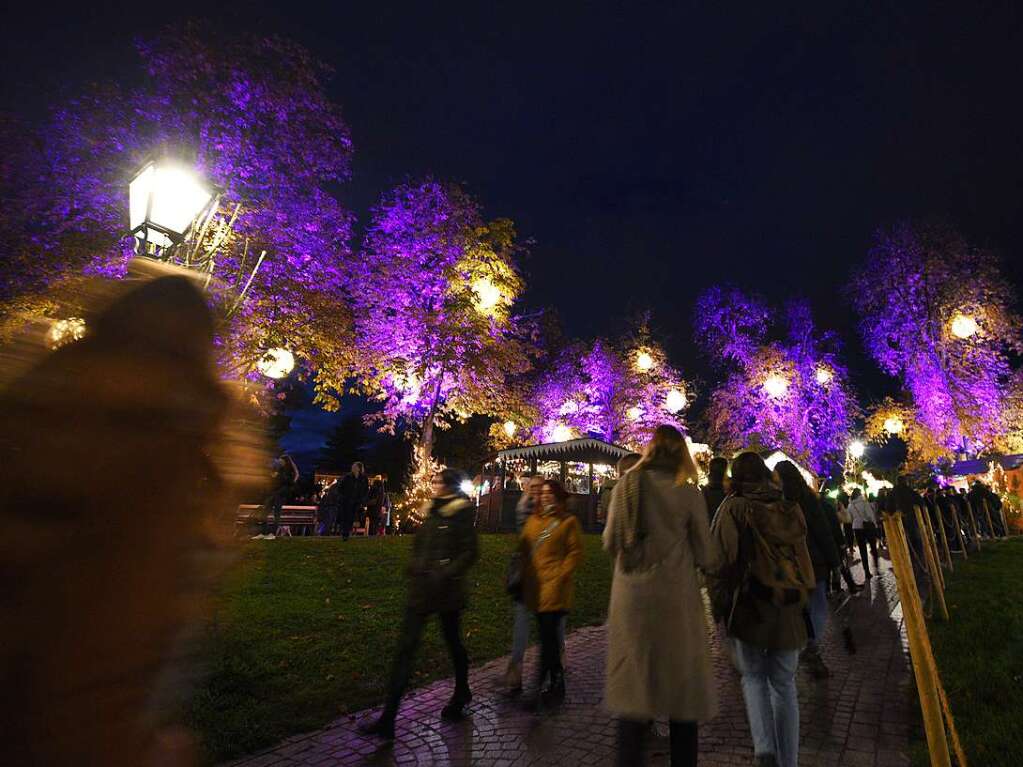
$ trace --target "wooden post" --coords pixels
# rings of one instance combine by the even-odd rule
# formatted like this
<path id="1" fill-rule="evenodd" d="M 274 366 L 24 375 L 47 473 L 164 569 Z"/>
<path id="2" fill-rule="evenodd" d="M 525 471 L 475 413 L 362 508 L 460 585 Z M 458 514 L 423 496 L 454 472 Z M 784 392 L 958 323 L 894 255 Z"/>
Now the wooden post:
<path id="1" fill-rule="evenodd" d="M 901 523 L 896 515 L 884 515 L 883 523 L 889 543 L 889 548 L 907 632 L 914 675 L 916 682 L 930 758 L 931 767 L 952 767 L 942 717 L 935 666 L 929 657 L 927 636 L 907 543 Z"/>
<path id="2" fill-rule="evenodd" d="M 934 560 L 937 566 L 938 573 L 943 590 L 945 586 L 944 575 L 941 568 L 941 559 L 939 551 L 937 538 L 927 506 L 920 507 L 920 514 L 927 532 L 928 539 Z"/>
<path id="3" fill-rule="evenodd" d="M 993 520 L 990 511 L 989 505 L 986 499 L 981 499 L 981 503 L 983 508 L 984 514 L 986 515 L 989 531 L 992 539 L 997 538 L 993 524 Z"/>
<path id="4" fill-rule="evenodd" d="M 944 586 L 943 577 L 936 556 L 936 552 L 930 532 L 929 527 L 924 519 L 924 515 L 919 505 L 914 505 L 914 511 L 919 529 L 923 546 L 925 563 L 930 575 L 934 592 L 937 596 L 937 600 L 941 616 L 946 621 L 950 620 L 944 596 Z"/>
<path id="5" fill-rule="evenodd" d="M 963 500 L 967 510 L 971 531 L 978 550 L 979 552 L 981 549 L 981 545 L 978 527 L 972 505 L 968 499 L 964 497 Z"/>
<path id="6" fill-rule="evenodd" d="M 952 560 L 951 552 L 948 543 L 946 529 L 945 531 L 944 516 L 940 505 L 935 498 L 934 505 L 937 517 L 937 525 L 939 530 L 942 547 L 950 572 L 954 572 L 954 566 Z"/>
<path id="7" fill-rule="evenodd" d="M 950 504 L 951 509 L 956 532 L 964 559 L 968 559 L 968 554 L 964 535 L 962 529 L 962 520 L 960 519 L 956 503 L 953 500 Z"/>

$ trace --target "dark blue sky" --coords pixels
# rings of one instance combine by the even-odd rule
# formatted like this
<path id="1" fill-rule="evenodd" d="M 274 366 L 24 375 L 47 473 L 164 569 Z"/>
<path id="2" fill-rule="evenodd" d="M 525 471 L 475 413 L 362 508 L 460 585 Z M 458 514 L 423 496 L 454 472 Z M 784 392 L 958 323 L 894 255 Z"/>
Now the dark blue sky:
<path id="1" fill-rule="evenodd" d="M 609 333 L 633 310 L 651 307 L 678 365 L 705 378 L 709 372 L 691 347 L 691 305 L 698 291 L 724 279 L 758 289 L 777 301 L 800 294 L 810 298 L 820 323 L 843 334 L 860 389 L 873 396 L 890 386 L 863 357 L 842 285 L 877 227 L 903 217 L 936 216 L 949 220 L 976 242 L 1003 251 L 1018 285 L 1023 277 L 1023 215 L 1020 90 L 1022 37 L 1015 3 L 673 3 L 237 3 L 110 3 L 65 9 L 39 4 L 6 26 L 1 54 L 4 108 L 36 111 L 50 95 L 86 76 L 115 73 L 130 58 L 130 37 L 175 19 L 205 15 L 294 37 L 337 70 L 331 90 L 343 107 L 355 140 L 354 178 L 341 194 L 359 215 L 390 185 L 409 175 L 431 174 L 463 181 L 483 200 L 488 214 L 512 217 L 534 245 L 527 263 L 530 304 L 555 306 L 574 335 Z"/>

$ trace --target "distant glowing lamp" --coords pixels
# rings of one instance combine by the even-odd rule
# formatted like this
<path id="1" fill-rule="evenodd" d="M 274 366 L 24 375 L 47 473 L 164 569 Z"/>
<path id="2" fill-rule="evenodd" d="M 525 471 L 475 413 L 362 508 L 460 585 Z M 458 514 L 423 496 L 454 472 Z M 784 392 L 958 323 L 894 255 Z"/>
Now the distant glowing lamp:
<path id="1" fill-rule="evenodd" d="M 674 414 L 680 412 L 687 404 L 687 398 L 684 392 L 679 389 L 672 389 L 667 394 L 665 400 L 665 409 L 670 413 Z"/>
<path id="2" fill-rule="evenodd" d="M 862 458 L 865 453 L 866 446 L 861 440 L 853 440 L 848 447 L 848 451 L 851 456 L 856 459 Z"/>
<path id="3" fill-rule="evenodd" d="M 627 415 L 630 420 L 635 421 L 639 420 L 642 416 L 644 412 L 643 409 L 637 406 L 632 406 L 627 411 Z"/>
<path id="4" fill-rule="evenodd" d="M 84 337 L 86 330 L 86 324 L 84 319 L 75 317 L 54 321 L 47 333 L 47 341 L 52 350 L 79 340 Z"/>
<path id="5" fill-rule="evenodd" d="M 197 217 L 204 211 L 213 199 L 213 189 L 201 179 L 198 174 L 184 166 L 171 160 L 164 159 L 149 162 L 138 172 L 129 185 L 129 217 L 131 232 L 136 241 L 136 252 L 145 255 L 155 255 L 180 243 Z"/>
<path id="6" fill-rule="evenodd" d="M 954 336 L 960 339 L 966 339 L 972 336 L 978 331 L 979 327 L 976 319 L 972 316 L 961 313 L 957 313 L 952 320 L 951 325 L 951 330 Z"/>
<path id="7" fill-rule="evenodd" d="M 294 355 L 288 349 L 281 347 L 275 347 L 267 350 L 257 363 L 257 369 L 264 375 L 273 379 L 280 379 L 288 375 L 294 367 L 295 362 Z"/>
<path id="8" fill-rule="evenodd" d="M 834 377 L 832 369 L 825 365 L 817 366 L 815 376 L 817 383 L 823 386 L 830 384 Z"/>
<path id="9" fill-rule="evenodd" d="M 483 313 L 491 313 L 498 305 L 501 301 L 503 296 L 499 287 L 495 285 L 491 279 L 487 277 L 482 277 L 472 282 L 472 289 L 476 296 L 476 305 L 479 311 Z"/>
<path id="10" fill-rule="evenodd" d="M 781 398 L 785 396 L 789 387 L 789 383 L 786 377 L 777 374 L 773 374 L 764 381 L 763 387 L 769 396 L 775 399 Z"/>
<path id="11" fill-rule="evenodd" d="M 513 438 L 517 431 L 517 426 L 515 422 L 508 420 L 503 425 L 503 430 L 508 438 Z"/>
<path id="12" fill-rule="evenodd" d="M 566 400 L 559 409 L 559 415 L 567 415 L 576 413 L 579 409 L 578 403 L 572 400 Z"/>
<path id="13" fill-rule="evenodd" d="M 640 350 L 642 351 L 637 352 L 635 359 L 635 366 L 638 371 L 645 372 L 652 370 L 655 366 L 655 362 L 652 356 L 649 352 Z"/>
<path id="14" fill-rule="evenodd" d="M 476 488 L 472 481 L 467 479 L 468 480 L 463 480 L 460 484 L 460 489 L 463 494 L 469 497 L 473 497 L 476 493 Z"/>
<path id="15" fill-rule="evenodd" d="M 883 425 L 884 431 L 891 435 L 899 435 L 904 429 L 904 422 L 899 416 L 890 416 L 884 420 Z"/>
<path id="16" fill-rule="evenodd" d="M 558 424 L 550 432 L 551 439 L 555 442 L 563 442 L 571 440 L 573 437 L 572 429 L 563 424 Z"/>

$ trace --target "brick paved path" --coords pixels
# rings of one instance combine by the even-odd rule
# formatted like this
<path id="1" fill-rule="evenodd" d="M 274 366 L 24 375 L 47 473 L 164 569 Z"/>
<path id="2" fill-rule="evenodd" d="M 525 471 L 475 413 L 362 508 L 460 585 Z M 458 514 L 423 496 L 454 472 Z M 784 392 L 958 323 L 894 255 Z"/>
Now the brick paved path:
<path id="1" fill-rule="evenodd" d="M 410 693 L 403 703 L 394 746 L 358 735 L 355 725 L 370 713 L 343 717 L 319 731 L 292 738 L 271 749 L 232 763 L 239 766 L 300 765 L 517 765 L 601 765 L 614 763 L 615 721 L 602 707 L 605 636 L 604 627 L 587 627 L 570 633 L 567 645 L 567 700 L 558 713 L 539 719 L 500 694 L 500 678 L 507 661 L 497 660 L 473 669 L 470 680 L 475 697 L 465 721 L 453 724 L 441 722 L 438 713 L 452 692 L 452 680 L 440 681 Z M 862 594 L 832 616 L 822 649 L 832 673 L 827 681 L 814 681 L 800 669 L 801 766 L 893 767 L 908 764 L 908 732 L 913 715 L 910 703 L 913 684 L 894 579 L 886 560 L 882 559 L 880 574 Z M 752 764 L 752 748 L 738 677 L 717 639 L 713 648 L 720 703 L 718 717 L 700 727 L 700 763 L 708 767 Z M 650 736 L 651 765 L 667 765 L 667 739 Z M 841 629 L 848 621 L 852 627 L 858 653 L 850 656 L 843 647 Z M 527 668 L 535 661 L 535 647 L 527 657 Z M 853 572 L 861 581 L 858 565 Z"/>

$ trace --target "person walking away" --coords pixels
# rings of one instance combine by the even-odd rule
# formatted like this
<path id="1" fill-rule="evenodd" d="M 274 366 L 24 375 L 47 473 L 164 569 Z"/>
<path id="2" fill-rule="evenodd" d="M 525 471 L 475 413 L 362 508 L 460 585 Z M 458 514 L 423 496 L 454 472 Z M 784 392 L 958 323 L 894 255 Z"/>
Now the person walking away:
<path id="1" fill-rule="evenodd" d="M 810 487 L 811 493 L 815 496 L 824 515 L 834 540 L 840 563 L 839 568 L 831 571 L 829 584 L 831 591 L 836 592 L 840 591 L 839 577 L 844 580 L 850 595 L 855 595 L 863 589 L 863 585 L 856 583 L 848 566 L 849 562 L 844 549 L 845 539 L 836 508 L 829 499 Z"/>
<path id="2" fill-rule="evenodd" d="M 513 695 L 520 693 L 522 689 L 522 666 L 529 639 L 530 613 L 521 597 L 513 601 L 514 609 L 512 649 L 504 680 L 506 690 Z M 543 479 L 537 475 L 525 479 L 525 488 L 516 505 L 515 512 L 516 531 L 521 535 L 524 524 L 530 515 L 539 508 Z"/>
<path id="3" fill-rule="evenodd" d="M 836 502 L 838 517 L 842 527 L 844 538 L 844 548 L 851 558 L 855 545 L 855 540 L 851 514 L 848 510 L 848 506 L 850 499 L 849 495 L 843 490 L 840 490 Z"/>
<path id="4" fill-rule="evenodd" d="M 877 539 L 877 514 L 873 504 L 863 496 L 861 489 L 855 488 L 852 492 L 850 503 L 848 508 L 853 520 L 853 529 L 860 556 L 865 578 L 873 578 L 868 558 L 868 546 L 873 558 L 875 570 L 878 564 Z"/>
<path id="5" fill-rule="evenodd" d="M 642 739 L 650 720 L 663 717 L 669 719 L 670 763 L 675 767 L 696 765 L 698 756 L 697 723 L 714 717 L 717 708 L 706 621 L 697 568 L 712 572 L 718 568 L 717 548 L 711 538 L 706 503 L 698 485 L 698 473 L 682 434 L 674 426 L 657 427 L 641 461 L 619 481 L 610 504 L 608 523 L 603 534 L 604 547 L 615 564 L 607 621 L 608 631 L 605 700 L 608 709 L 618 716 L 618 764 L 623 767 L 644 764 Z"/>
<path id="6" fill-rule="evenodd" d="M 467 573 L 478 557 L 478 537 L 474 525 L 475 515 L 473 506 L 459 488 L 465 475 L 452 469 L 445 469 L 432 478 L 432 499 L 421 510 L 423 520 L 415 534 L 408 569 L 408 599 L 384 708 L 379 718 L 361 730 L 365 733 L 392 740 L 401 698 L 408 683 L 415 655 L 427 620 L 431 614 L 438 614 L 444 639 L 449 651 L 454 669 L 455 687 L 452 697 L 440 713 L 444 720 L 459 720 L 472 697 L 468 684 L 468 656 L 461 637 L 461 615 L 467 604 Z"/>
<path id="7" fill-rule="evenodd" d="M 701 488 L 707 508 L 709 524 L 712 524 L 715 513 L 727 494 L 725 487 L 725 482 L 728 465 L 727 459 L 718 456 L 711 459 L 708 469 L 708 483 Z"/>
<path id="8" fill-rule="evenodd" d="M 565 685 L 558 630 L 562 617 L 573 607 L 574 589 L 573 575 L 582 558 L 581 528 L 577 517 L 568 512 L 566 504 L 568 495 L 560 483 L 554 480 L 546 480 L 541 487 L 540 508 L 525 520 L 520 541 L 520 549 L 523 559 L 523 598 L 528 608 L 536 614 L 539 631 L 541 660 L 538 677 L 536 704 L 538 708 L 559 704 L 565 697 Z"/>
<path id="9" fill-rule="evenodd" d="M 341 481 L 341 499 L 340 518 L 341 534 L 342 540 L 348 541 L 358 511 L 365 504 L 368 493 L 368 484 L 363 464 L 359 461 L 352 464 L 350 473 L 344 476 Z"/>
<path id="10" fill-rule="evenodd" d="M 341 499 L 340 482 L 335 478 L 324 491 L 317 505 L 317 536 L 329 535 L 336 522 Z"/>
<path id="11" fill-rule="evenodd" d="M 383 503 L 383 485 L 380 478 L 376 476 L 369 486 L 366 503 L 366 512 L 368 528 L 368 535 L 375 536 L 379 534 L 381 526 L 381 514 Z"/>
<path id="12" fill-rule="evenodd" d="M 807 628 L 802 612 L 816 583 L 813 566 L 807 546 L 807 526 L 800 504 L 785 498 L 762 459 L 756 452 L 744 452 L 733 460 L 731 491 L 716 515 L 712 535 L 720 550 L 720 570 L 708 579 L 716 619 L 721 620 L 735 648 L 757 767 L 797 767 L 799 742 L 799 710 L 795 678 L 801 649 L 807 644 Z"/>
<path id="13" fill-rule="evenodd" d="M 796 466 L 788 461 L 780 461 L 775 470 L 781 482 L 783 494 L 786 499 L 798 503 L 803 513 L 807 529 L 807 546 L 813 567 L 816 586 L 811 593 L 807 607 L 813 636 L 809 639 L 800 659 L 816 679 L 826 679 L 830 674 L 820 653 L 820 643 L 826 627 L 829 610 L 827 599 L 827 581 L 831 570 L 840 566 L 838 550 L 819 503 Z"/>
<path id="14" fill-rule="evenodd" d="M 281 517 L 283 506 L 289 502 L 300 475 L 297 467 L 290 455 L 285 452 L 274 460 L 271 491 L 264 504 L 265 515 L 260 537 L 268 539 L 274 539 L 281 524 Z"/>

